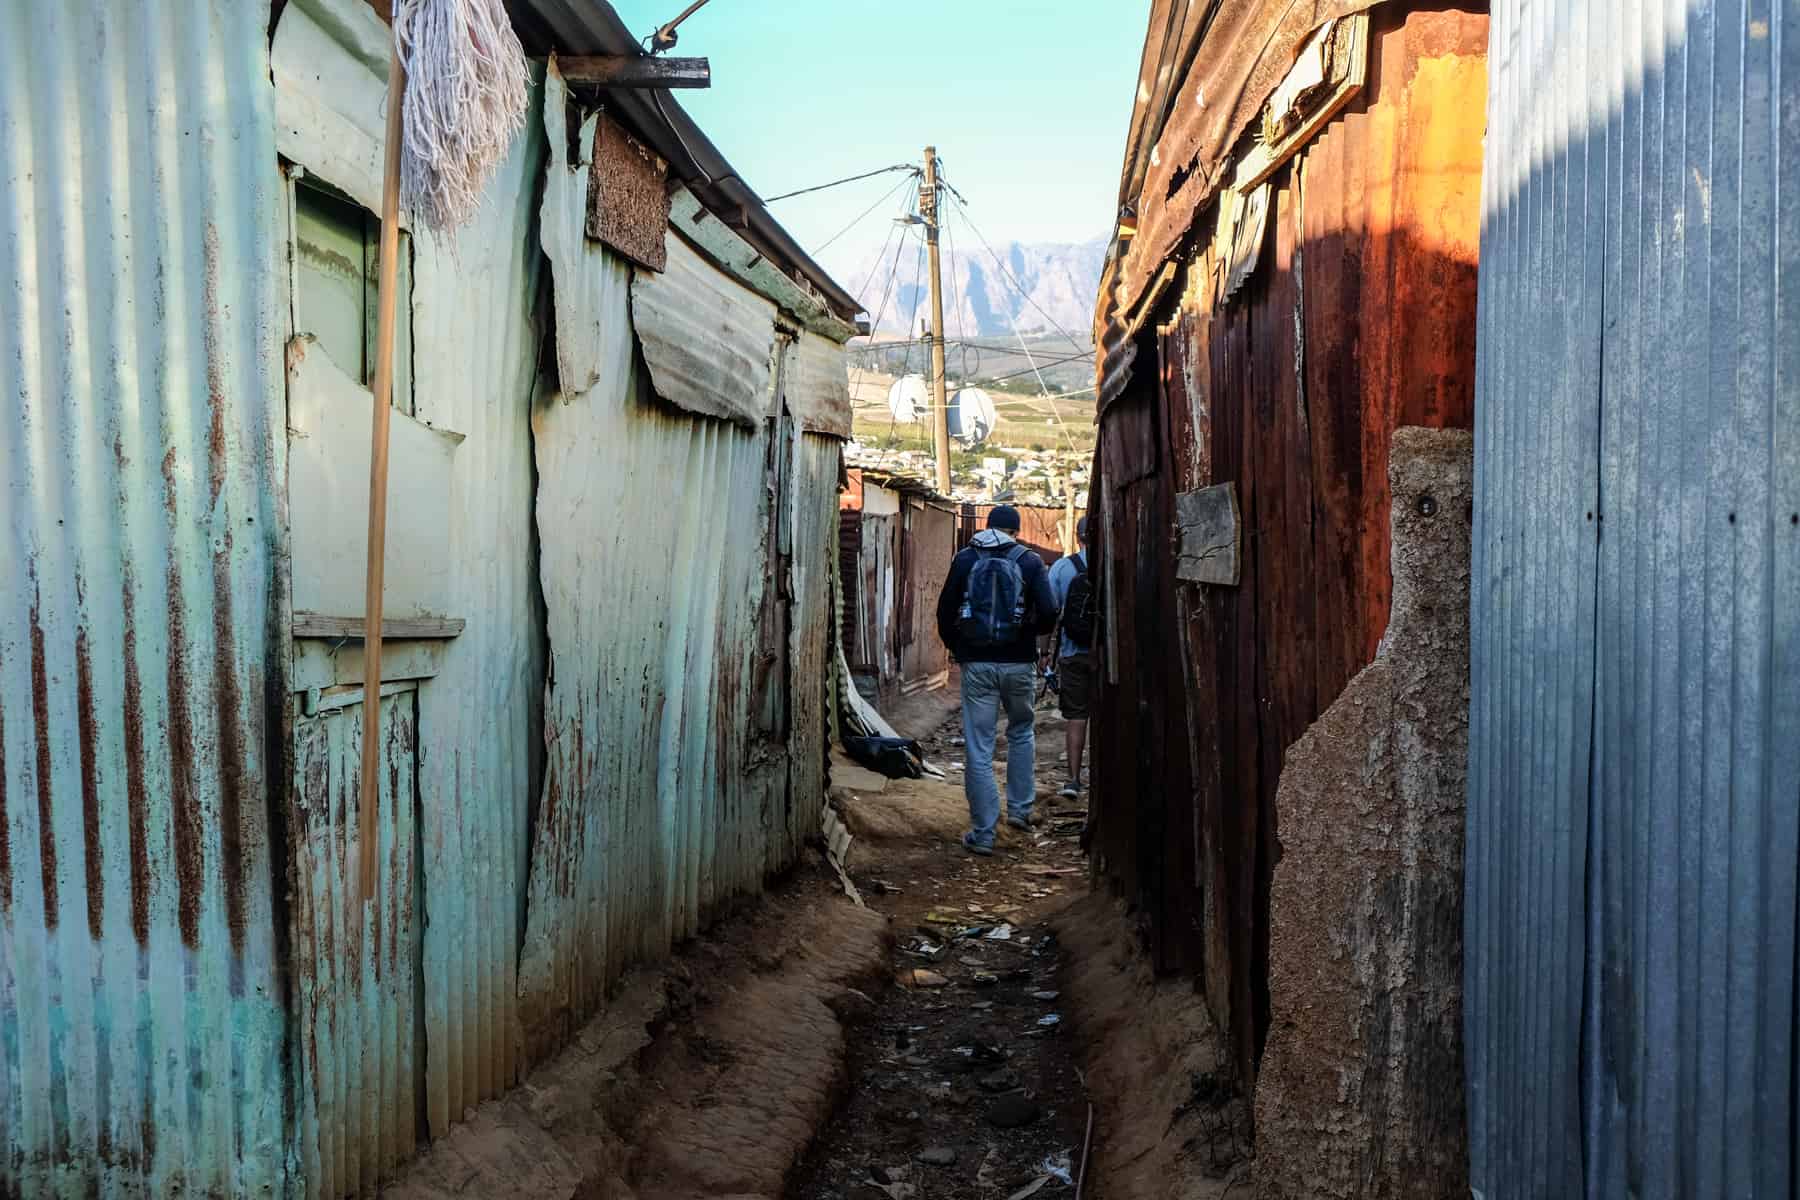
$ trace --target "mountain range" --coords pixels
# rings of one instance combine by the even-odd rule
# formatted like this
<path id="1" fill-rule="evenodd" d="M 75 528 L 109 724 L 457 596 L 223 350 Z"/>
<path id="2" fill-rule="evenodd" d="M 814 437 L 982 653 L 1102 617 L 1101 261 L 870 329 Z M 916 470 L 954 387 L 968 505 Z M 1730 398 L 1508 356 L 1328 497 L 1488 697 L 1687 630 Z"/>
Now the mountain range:
<path id="1" fill-rule="evenodd" d="M 1057 326 L 1085 342 L 1092 327 L 1093 312 L 1108 241 L 1104 236 L 1077 244 L 1003 242 L 993 245 L 993 253 L 963 232 L 965 238 L 943 245 L 941 254 L 945 286 L 945 321 L 948 337 L 1009 337 L 1017 330 L 1026 334 L 1056 331 Z M 865 304 L 876 333 L 902 337 L 929 319 L 929 288 L 922 237 L 911 237 L 903 245 L 831 266 L 838 280 Z"/>

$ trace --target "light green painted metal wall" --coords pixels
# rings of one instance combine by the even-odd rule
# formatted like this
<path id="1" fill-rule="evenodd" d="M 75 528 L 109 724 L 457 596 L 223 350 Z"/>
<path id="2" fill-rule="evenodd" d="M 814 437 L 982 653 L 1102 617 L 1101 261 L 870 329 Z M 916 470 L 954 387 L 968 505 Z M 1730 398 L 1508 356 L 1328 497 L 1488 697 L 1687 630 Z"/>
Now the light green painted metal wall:
<path id="1" fill-rule="evenodd" d="M 284 449 L 279 339 L 287 293 L 281 265 L 282 193 L 273 146 L 266 3 L 93 0 L 87 3 L 0 4 L 0 423 L 0 526 L 7 540 L 0 580 L 0 1191 L 33 1196 L 119 1194 L 278 1195 L 285 1176 L 284 992 L 280 922 L 272 906 L 286 851 L 270 840 L 268 777 L 286 778 Z"/>

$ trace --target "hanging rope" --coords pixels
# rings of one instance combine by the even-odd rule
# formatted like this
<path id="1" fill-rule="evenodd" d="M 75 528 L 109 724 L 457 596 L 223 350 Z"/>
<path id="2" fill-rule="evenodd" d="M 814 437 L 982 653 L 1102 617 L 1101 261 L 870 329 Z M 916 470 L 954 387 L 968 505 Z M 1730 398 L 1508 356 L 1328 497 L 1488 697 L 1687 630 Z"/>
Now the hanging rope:
<path id="1" fill-rule="evenodd" d="M 392 25 L 408 80 L 404 95 L 404 137 L 400 184 L 402 207 L 418 222 L 435 231 L 449 232 L 467 224 L 478 211 L 487 181 L 524 123 L 528 92 L 528 72 L 523 49 L 500 0 L 398 0 Z"/>

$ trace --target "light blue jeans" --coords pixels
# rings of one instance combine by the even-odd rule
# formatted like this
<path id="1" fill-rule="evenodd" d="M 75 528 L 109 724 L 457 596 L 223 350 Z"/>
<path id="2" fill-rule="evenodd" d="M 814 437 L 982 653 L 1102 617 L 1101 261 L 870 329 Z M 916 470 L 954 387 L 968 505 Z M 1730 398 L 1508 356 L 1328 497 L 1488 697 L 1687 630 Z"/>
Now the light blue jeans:
<path id="1" fill-rule="evenodd" d="M 972 839 L 983 846 L 992 846 L 1000 814 L 998 790 L 993 765 L 1000 711 L 1003 706 L 1007 717 L 1007 783 L 1009 816 L 1028 821 L 1035 797 L 1034 774 L 1035 668 L 1029 663 L 974 663 L 962 663 L 961 676 L 963 727 L 966 754 L 965 787 L 971 817 Z"/>

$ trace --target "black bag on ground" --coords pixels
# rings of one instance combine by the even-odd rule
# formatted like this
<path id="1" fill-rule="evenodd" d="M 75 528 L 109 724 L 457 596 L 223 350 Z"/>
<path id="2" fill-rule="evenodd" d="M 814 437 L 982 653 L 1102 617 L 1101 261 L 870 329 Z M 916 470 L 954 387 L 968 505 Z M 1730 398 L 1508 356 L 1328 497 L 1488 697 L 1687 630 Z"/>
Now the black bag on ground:
<path id="1" fill-rule="evenodd" d="M 889 778 L 921 778 L 924 774 L 922 753 L 918 743 L 912 739 L 876 737 L 846 737 L 843 742 L 845 750 L 854 761 Z"/>

